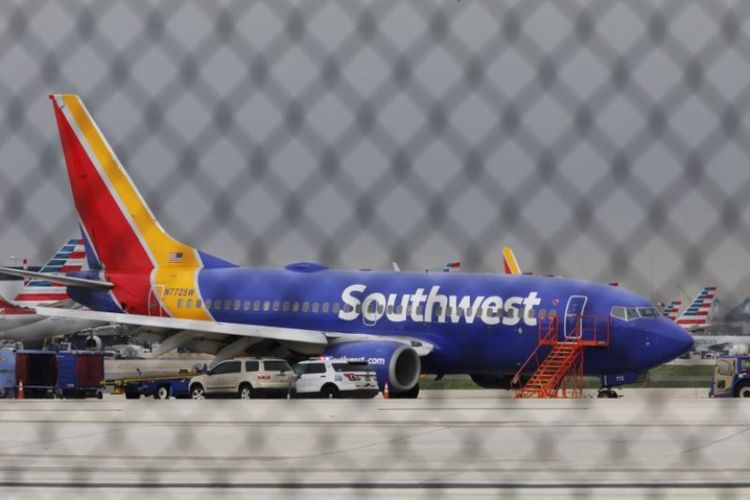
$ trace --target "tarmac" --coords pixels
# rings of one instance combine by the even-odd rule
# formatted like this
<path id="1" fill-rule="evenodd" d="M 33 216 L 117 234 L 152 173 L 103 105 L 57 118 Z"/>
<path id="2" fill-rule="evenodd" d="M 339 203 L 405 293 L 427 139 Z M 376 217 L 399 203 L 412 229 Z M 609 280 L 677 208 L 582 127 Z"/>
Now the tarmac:
<path id="1" fill-rule="evenodd" d="M 0 405 L 0 487 L 4 498 L 50 498 L 73 494 L 78 498 L 130 498 L 139 494 L 185 498 L 231 498 L 368 497 L 404 498 L 507 497 L 579 498 L 583 496 L 633 498 L 647 495 L 662 498 L 708 497 L 739 498 L 750 493 L 750 404 L 743 400 L 713 400 L 691 397 L 688 389 L 637 389 L 618 400 L 587 398 L 579 400 L 515 400 L 497 397 L 500 391 L 424 391 L 419 400 L 210 400 L 130 401 L 108 394 L 104 400 L 3 400 Z"/>

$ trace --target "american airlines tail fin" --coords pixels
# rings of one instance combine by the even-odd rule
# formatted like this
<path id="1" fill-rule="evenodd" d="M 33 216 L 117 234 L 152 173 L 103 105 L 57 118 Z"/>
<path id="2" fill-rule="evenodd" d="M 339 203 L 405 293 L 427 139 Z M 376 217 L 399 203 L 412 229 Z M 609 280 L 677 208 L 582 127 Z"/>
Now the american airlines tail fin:
<path id="1" fill-rule="evenodd" d="M 687 308 L 676 318 L 676 323 L 688 331 L 692 331 L 704 329 L 710 326 L 710 313 L 714 302 L 716 286 L 707 286 L 702 289 Z"/>
<path id="2" fill-rule="evenodd" d="M 444 272 L 450 272 L 456 270 L 457 270 L 461 267 L 461 263 L 457 261 L 455 262 L 449 262 L 445 264 L 442 270 Z"/>
<path id="3" fill-rule="evenodd" d="M 167 270 L 177 268 L 232 267 L 230 263 L 203 253 L 172 238 L 158 222 L 79 97 L 75 95 L 50 95 L 53 105 L 75 204 L 81 221 L 81 226 L 87 249 L 91 254 L 90 267 L 98 270 L 119 271 L 148 275 L 155 269 Z"/>
<path id="4" fill-rule="evenodd" d="M 516 275 L 522 274 L 520 267 L 512 249 L 510 247 L 504 246 L 502 248 L 503 262 L 504 266 L 505 274 Z"/>
<path id="5" fill-rule="evenodd" d="M 31 307 L 41 305 L 47 305 L 69 299 L 65 286 L 42 279 L 32 279 L 26 283 L 21 291 L 12 302 L 19 306 Z M 69 239 L 38 272 L 54 275 L 64 273 L 83 270 L 86 256 L 82 239 Z"/>
<path id="6" fill-rule="evenodd" d="M 666 305 L 665 305 L 662 311 L 662 316 L 672 320 L 676 320 L 679 312 L 682 305 L 682 300 L 673 300 Z"/>

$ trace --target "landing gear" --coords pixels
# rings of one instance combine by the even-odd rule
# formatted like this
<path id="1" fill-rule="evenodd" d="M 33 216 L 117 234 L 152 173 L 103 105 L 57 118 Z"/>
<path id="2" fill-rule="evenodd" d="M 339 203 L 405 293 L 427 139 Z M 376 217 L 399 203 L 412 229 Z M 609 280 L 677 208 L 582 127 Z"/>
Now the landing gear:
<path id="1" fill-rule="evenodd" d="M 600 398 L 618 399 L 621 396 L 613 389 L 609 387 L 602 387 L 604 388 L 600 388 L 597 397 Z"/>

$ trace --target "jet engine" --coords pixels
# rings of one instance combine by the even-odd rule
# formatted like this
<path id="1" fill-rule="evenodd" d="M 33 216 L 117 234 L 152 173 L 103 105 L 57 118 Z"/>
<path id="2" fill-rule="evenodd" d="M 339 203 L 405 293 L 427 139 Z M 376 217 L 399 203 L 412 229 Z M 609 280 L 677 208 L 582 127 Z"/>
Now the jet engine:
<path id="1" fill-rule="evenodd" d="M 403 392 L 414 389 L 418 382 L 421 369 L 421 360 L 415 349 L 402 343 L 387 341 L 365 341 L 334 344 L 325 350 L 325 356 L 367 361 L 377 374 L 379 388 L 382 390 L 387 380 L 390 391 Z"/>
<path id="2" fill-rule="evenodd" d="M 86 349 L 90 351 L 102 351 L 102 342 L 101 338 L 95 335 L 91 335 L 85 338 L 84 344 Z"/>

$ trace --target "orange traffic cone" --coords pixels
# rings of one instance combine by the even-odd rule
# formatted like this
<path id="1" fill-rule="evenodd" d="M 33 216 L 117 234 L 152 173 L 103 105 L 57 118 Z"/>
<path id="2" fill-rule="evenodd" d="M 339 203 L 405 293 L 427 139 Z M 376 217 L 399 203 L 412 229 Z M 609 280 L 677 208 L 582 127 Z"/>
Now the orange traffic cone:
<path id="1" fill-rule="evenodd" d="M 384 386 L 383 393 L 383 399 L 389 399 L 390 396 L 388 383 L 386 381 Z"/>
<path id="2" fill-rule="evenodd" d="M 25 399 L 23 384 L 23 380 L 19 380 L 17 396 L 17 399 Z"/>

